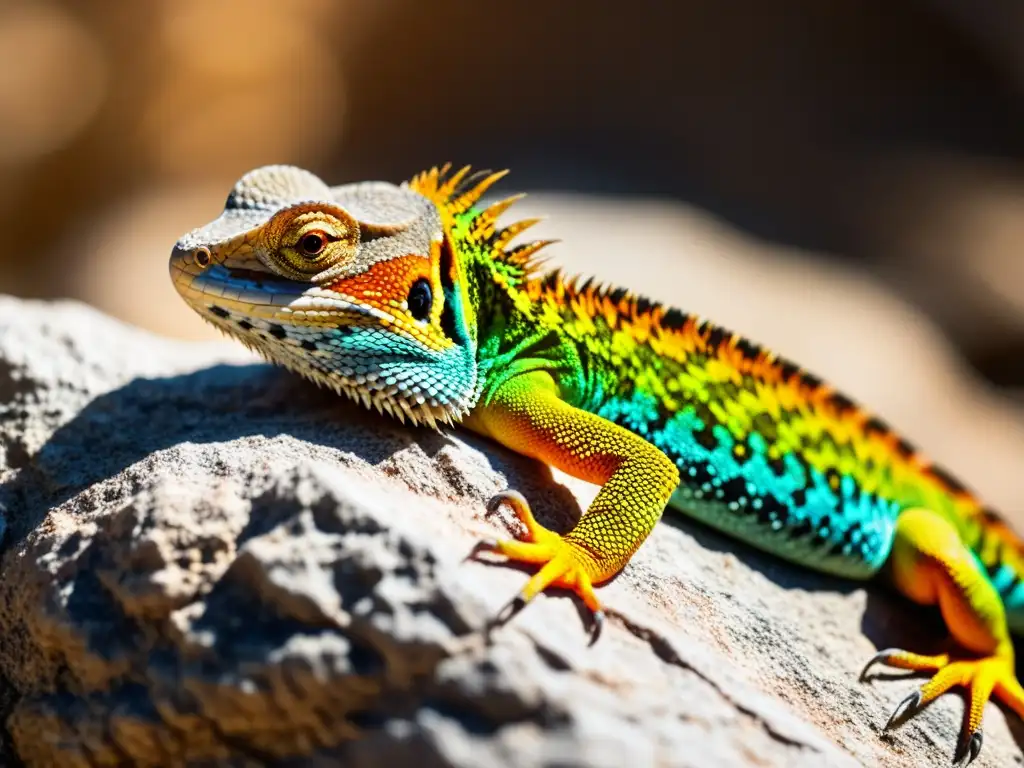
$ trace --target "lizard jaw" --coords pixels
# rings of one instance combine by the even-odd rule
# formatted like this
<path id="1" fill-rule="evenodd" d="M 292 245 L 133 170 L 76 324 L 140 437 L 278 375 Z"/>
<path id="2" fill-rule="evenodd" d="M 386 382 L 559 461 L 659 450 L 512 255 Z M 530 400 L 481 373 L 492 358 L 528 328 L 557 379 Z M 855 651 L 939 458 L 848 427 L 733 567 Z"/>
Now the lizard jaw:
<path id="1" fill-rule="evenodd" d="M 299 356 L 285 357 L 262 341 L 239 332 L 230 325 L 204 313 L 202 318 L 227 336 L 236 340 L 269 362 L 278 365 L 311 381 L 319 387 L 326 387 L 369 409 L 375 409 L 382 414 L 388 414 L 403 423 L 407 421 L 414 425 L 426 425 L 439 431 L 441 425 L 455 426 L 468 412 L 469 408 L 457 410 L 425 402 L 415 402 L 388 392 L 370 390 L 343 377 L 326 373 L 310 366 Z"/>
<path id="2" fill-rule="evenodd" d="M 413 379 L 404 387 L 387 375 L 387 360 L 372 360 L 345 354 L 344 337 L 358 332 L 367 335 L 383 332 L 377 323 L 388 319 L 379 310 L 359 304 L 354 298 L 315 286 L 297 287 L 295 283 L 263 272 L 242 275 L 221 265 L 198 267 L 190 254 L 176 250 L 170 261 L 171 278 L 180 295 L 204 320 L 270 362 L 275 363 L 365 406 L 407 422 L 438 428 L 442 424 L 455 424 L 469 412 L 477 396 L 475 381 L 463 397 L 441 397 Z"/>

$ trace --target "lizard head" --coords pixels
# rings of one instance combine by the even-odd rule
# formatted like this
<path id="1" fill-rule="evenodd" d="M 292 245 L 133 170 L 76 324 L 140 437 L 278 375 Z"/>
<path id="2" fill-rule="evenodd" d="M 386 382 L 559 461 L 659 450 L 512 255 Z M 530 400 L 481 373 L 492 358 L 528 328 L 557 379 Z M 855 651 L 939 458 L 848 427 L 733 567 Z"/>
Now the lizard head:
<path id="1" fill-rule="evenodd" d="M 468 412 L 477 398 L 476 341 L 464 290 L 459 287 L 459 267 L 436 205 L 411 189 L 377 181 L 331 188 L 313 174 L 292 166 L 269 166 L 249 172 L 236 183 L 219 218 L 179 239 L 170 258 L 170 277 L 181 296 L 203 318 L 272 361 L 365 404 L 415 422 L 455 421 Z"/>

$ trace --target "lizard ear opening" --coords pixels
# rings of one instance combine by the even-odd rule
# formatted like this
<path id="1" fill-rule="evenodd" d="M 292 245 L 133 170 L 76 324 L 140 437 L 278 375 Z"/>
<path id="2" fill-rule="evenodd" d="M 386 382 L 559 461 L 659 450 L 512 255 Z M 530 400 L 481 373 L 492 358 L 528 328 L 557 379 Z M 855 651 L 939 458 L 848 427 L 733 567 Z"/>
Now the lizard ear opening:
<path id="1" fill-rule="evenodd" d="M 407 303 L 410 313 L 414 319 L 421 321 L 425 321 L 429 319 L 433 303 L 433 292 L 429 280 L 425 278 L 420 278 L 413 283 L 410 289 L 407 299 Z"/>
<path id="2" fill-rule="evenodd" d="M 439 275 L 444 297 L 441 314 L 439 320 L 440 328 L 446 337 L 461 347 L 470 347 L 476 335 L 472 312 L 467 313 L 466 309 L 469 305 L 467 277 L 460 272 L 461 266 L 447 234 L 441 242 L 439 257 Z"/>

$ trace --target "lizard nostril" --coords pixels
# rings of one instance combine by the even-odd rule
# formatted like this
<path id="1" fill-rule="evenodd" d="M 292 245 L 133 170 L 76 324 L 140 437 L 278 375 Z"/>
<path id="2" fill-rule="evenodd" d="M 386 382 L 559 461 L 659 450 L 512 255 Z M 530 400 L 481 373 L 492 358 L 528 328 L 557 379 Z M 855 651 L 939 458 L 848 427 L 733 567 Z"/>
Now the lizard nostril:
<path id="1" fill-rule="evenodd" d="M 211 259 L 211 251 L 206 246 L 199 246 L 193 252 L 193 256 L 197 265 L 204 268 L 210 265 Z"/>

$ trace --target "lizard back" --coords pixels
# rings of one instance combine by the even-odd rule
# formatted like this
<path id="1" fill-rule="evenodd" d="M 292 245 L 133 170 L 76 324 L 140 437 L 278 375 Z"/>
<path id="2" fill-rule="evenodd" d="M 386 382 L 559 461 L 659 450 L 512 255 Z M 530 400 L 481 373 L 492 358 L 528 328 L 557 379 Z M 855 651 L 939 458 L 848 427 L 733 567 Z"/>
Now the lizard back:
<path id="1" fill-rule="evenodd" d="M 797 365 L 746 339 L 697 317 L 638 297 L 620 289 L 607 289 L 554 272 L 525 281 L 522 286 L 539 321 L 551 327 L 578 351 L 580 372 L 579 382 L 564 381 L 579 405 L 645 437 L 671 457 L 681 472 L 681 483 L 670 504 L 686 514 L 786 559 L 845 577 L 866 578 L 877 572 L 889 555 L 896 517 L 906 508 L 925 507 L 950 519 L 989 573 L 1009 607 L 1024 600 L 1019 575 L 1024 564 L 1021 541 L 998 514 L 984 507 L 964 485 L 925 457 L 884 422 Z"/>

